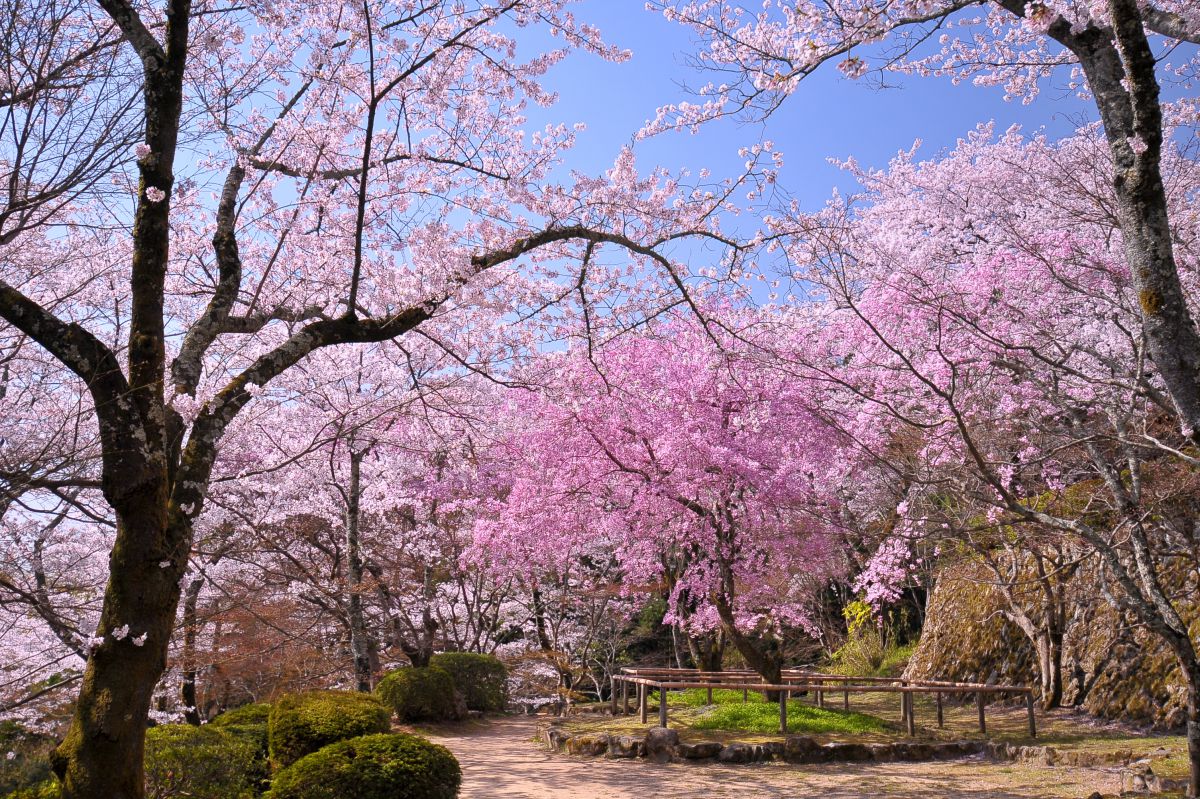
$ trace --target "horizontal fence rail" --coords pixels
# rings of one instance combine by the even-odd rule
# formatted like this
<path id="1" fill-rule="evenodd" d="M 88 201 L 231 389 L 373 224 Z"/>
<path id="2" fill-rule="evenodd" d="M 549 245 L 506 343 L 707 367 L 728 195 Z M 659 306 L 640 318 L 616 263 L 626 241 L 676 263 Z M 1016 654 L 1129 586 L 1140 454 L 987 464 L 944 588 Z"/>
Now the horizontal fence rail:
<path id="1" fill-rule="evenodd" d="M 1036 722 L 1032 688 L 1023 686 L 889 678 L 851 677 L 798 669 L 782 670 L 779 683 L 768 683 L 756 673 L 748 670 L 716 672 L 671 668 L 624 668 L 612 678 L 610 695 L 613 714 L 630 715 L 629 696 L 631 685 L 636 693 L 637 708 L 642 723 L 647 723 L 649 694 L 657 689 L 659 696 L 659 726 L 668 727 L 666 691 L 700 688 L 708 689 L 708 702 L 712 703 L 713 689 L 742 690 L 746 702 L 750 691 L 779 694 L 780 733 L 787 733 L 787 701 L 795 693 L 812 693 L 816 707 L 825 707 L 827 693 L 842 693 L 844 711 L 849 710 L 851 693 L 895 693 L 900 697 L 902 723 L 908 736 L 916 735 L 913 695 L 932 694 L 935 699 L 937 723 L 939 728 L 944 726 L 943 700 L 945 696 L 974 694 L 977 707 L 979 731 L 986 734 L 986 696 L 1000 694 L 1023 695 L 1025 702 L 1030 737 L 1036 737 Z"/>

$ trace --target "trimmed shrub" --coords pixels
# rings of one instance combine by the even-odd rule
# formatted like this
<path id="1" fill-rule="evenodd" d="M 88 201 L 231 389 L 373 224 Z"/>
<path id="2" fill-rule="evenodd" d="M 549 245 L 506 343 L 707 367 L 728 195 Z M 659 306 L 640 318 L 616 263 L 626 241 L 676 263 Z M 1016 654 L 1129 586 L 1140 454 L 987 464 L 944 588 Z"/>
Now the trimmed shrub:
<path id="1" fill-rule="evenodd" d="M 456 695 L 454 679 L 447 671 L 435 666 L 423 667 L 408 667 L 395 670 L 389 673 L 381 680 L 376 689 L 377 694 L 387 706 L 391 708 L 399 720 L 407 722 L 447 720 L 461 718 L 459 699 Z"/>
<path id="2" fill-rule="evenodd" d="M 456 689 L 463 695 L 468 709 L 485 712 L 502 712 L 506 710 L 508 699 L 508 671 L 504 663 L 494 656 L 475 653 L 454 652 L 434 655 L 429 664 L 444 670 L 451 675 Z"/>
<path id="3" fill-rule="evenodd" d="M 212 720 L 209 724 L 249 743 L 255 747 L 256 754 L 248 772 L 253 782 L 260 792 L 266 790 L 270 781 L 269 750 L 269 717 L 272 705 L 266 703 L 256 703 L 245 705 L 225 711 Z"/>
<path id="4" fill-rule="evenodd" d="M 455 799 L 461 782 L 461 772 L 458 762 L 447 749 L 411 734 L 380 734 L 356 738 L 335 743 L 302 758 L 277 774 L 266 799 Z"/>
<path id="5" fill-rule="evenodd" d="M 147 799 L 169 799 L 173 797 L 193 797 L 197 799 L 237 799 L 254 796 L 257 780 L 254 774 L 256 760 L 262 762 L 255 744 L 212 725 L 199 727 L 183 724 L 167 724 L 147 729 L 145 761 Z"/>
<path id="6" fill-rule="evenodd" d="M 300 694 L 285 695 L 273 704 L 269 718 L 269 749 L 271 762 L 277 768 L 287 766 L 331 743 L 374 733 L 387 732 L 390 728 L 390 718 L 387 708 L 371 695 L 346 691 L 320 691 Z"/>
<path id="7" fill-rule="evenodd" d="M 219 726 L 237 726 L 268 725 L 272 705 L 264 702 L 248 704 L 226 710 L 214 718 L 210 723 Z"/>

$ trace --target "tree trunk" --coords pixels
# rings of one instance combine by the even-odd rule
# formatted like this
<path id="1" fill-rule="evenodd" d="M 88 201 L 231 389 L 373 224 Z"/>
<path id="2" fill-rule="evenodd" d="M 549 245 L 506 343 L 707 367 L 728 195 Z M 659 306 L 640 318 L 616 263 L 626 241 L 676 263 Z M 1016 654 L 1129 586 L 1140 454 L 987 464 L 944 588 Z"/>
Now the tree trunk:
<path id="1" fill-rule="evenodd" d="M 347 612 L 356 688 L 360 692 L 368 693 L 372 690 L 371 637 L 367 627 L 363 603 L 362 589 L 364 569 L 361 553 L 359 527 L 361 488 L 361 465 L 363 453 L 354 450 L 351 443 L 350 462 L 350 477 L 346 500 L 345 526 L 348 569 L 348 605 Z"/>
<path id="2" fill-rule="evenodd" d="M 1063 638 L 1061 632 L 1051 630 L 1047 635 L 1047 663 L 1043 673 L 1042 700 L 1042 707 L 1047 710 L 1061 707 L 1063 696 L 1063 680 L 1062 671 L 1063 649 Z"/>
<path id="3" fill-rule="evenodd" d="M 140 799 L 144 794 L 144 732 L 153 692 L 163 672 L 180 594 L 179 582 L 190 543 L 190 530 L 168 530 L 165 520 L 165 498 L 156 492 L 143 498 L 135 513 L 130 510 L 118 514 L 117 534 L 110 560 L 110 572 L 97 636 L 99 640 L 87 664 L 71 728 L 51 758 L 62 785 L 64 799 Z"/>
<path id="4" fill-rule="evenodd" d="M 719 631 L 697 636 L 687 636 L 689 653 L 696 668 L 702 671 L 717 672 L 722 670 L 725 642 L 721 631 Z"/>
<path id="5" fill-rule="evenodd" d="M 181 696 L 186 723 L 196 726 L 202 724 L 197 699 L 197 670 L 195 648 L 198 629 L 197 614 L 198 597 L 204 581 L 200 576 L 190 580 L 184 599 L 182 624 L 184 635 L 181 663 L 182 678 Z"/>
<path id="6" fill-rule="evenodd" d="M 1187 736 L 1189 768 L 1189 785 L 1186 796 L 1193 799 L 1200 796 L 1200 669 L 1194 668 L 1185 672 L 1188 680 Z"/>

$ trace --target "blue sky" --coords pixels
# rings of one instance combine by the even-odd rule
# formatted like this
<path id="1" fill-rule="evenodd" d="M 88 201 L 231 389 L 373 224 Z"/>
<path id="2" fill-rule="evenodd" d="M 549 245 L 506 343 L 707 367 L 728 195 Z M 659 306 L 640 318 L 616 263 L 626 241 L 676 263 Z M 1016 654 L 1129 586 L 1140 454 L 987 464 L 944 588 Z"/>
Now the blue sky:
<path id="1" fill-rule="evenodd" d="M 928 157 L 949 146 L 980 123 L 995 120 L 1000 131 L 1017 122 L 1030 132 L 1043 128 L 1055 136 L 1072 132 L 1080 121 L 1095 118 L 1094 109 L 1070 95 L 1050 90 L 1031 105 L 1005 101 L 1000 87 L 955 86 L 947 79 L 894 76 L 899 88 L 881 90 L 844 78 L 831 64 L 807 80 L 785 106 L 763 126 L 725 121 L 711 125 L 698 134 L 672 133 L 637 144 L 638 160 L 643 170 L 653 166 L 709 168 L 717 175 L 727 175 L 739 169 L 738 148 L 766 136 L 786 155 L 780 184 L 806 208 L 817 208 L 837 185 L 846 190 L 854 184 L 826 159 L 853 156 L 865 165 L 882 166 L 899 151 L 909 149 L 917 138 L 924 140 L 921 154 Z M 688 98 L 678 85 L 682 81 L 694 86 L 705 81 L 685 63 L 684 54 L 696 48 L 690 31 L 645 9 L 643 0 L 584 0 L 576 6 L 576 17 L 598 25 L 610 42 L 634 51 L 632 61 L 615 65 L 585 54 L 575 54 L 550 73 L 546 86 L 560 93 L 560 102 L 548 112 L 531 109 L 531 125 L 554 121 L 588 124 L 568 162 L 572 168 L 595 174 L 610 166 L 618 149 L 663 104 Z"/>

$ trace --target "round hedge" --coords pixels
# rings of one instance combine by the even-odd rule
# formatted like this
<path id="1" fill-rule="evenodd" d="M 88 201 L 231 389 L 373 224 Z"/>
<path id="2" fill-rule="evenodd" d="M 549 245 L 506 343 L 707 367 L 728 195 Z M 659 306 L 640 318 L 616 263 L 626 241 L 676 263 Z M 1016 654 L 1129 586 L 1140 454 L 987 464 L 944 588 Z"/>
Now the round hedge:
<path id="1" fill-rule="evenodd" d="M 145 761 L 146 795 L 150 799 L 170 799 L 174 797 L 193 797 L 197 799 L 237 799 L 254 796 L 259 779 L 256 770 L 256 762 L 261 769 L 261 756 L 256 744 L 211 725 L 199 727 L 183 724 L 169 724 L 152 727 L 146 732 Z"/>
<path id="2" fill-rule="evenodd" d="M 451 675 L 456 688 L 464 697 L 468 709 L 485 712 L 502 712 L 506 710 L 508 699 L 508 671 L 503 662 L 491 655 L 460 652 L 434 654 L 429 665 L 443 669 Z"/>
<path id="3" fill-rule="evenodd" d="M 276 775 L 271 790 L 264 799 L 455 799 L 461 782 L 461 772 L 458 762 L 447 749 L 411 734 L 377 734 L 337 742 L 302 758 Z"/>
<path id="4" fill-rule="evenodd" d="M 226 710 L 214 718 L 210 723 L 217 726 L 244 726 L 261 725 L 266 726 L 269 722 L 269 718 L 272 706 L 267 702 L 248 704 Z"/>
<path id="5" fill-rule="evenodd" d="M 450 673 L 438 667 L 408 667 L 395 670 L 389 673 L 381 680 L 376 689 L 377 695 L 395 714 L 399 720 L 407 722 L 451 720 L 461 717 L 459 700 L 456 693 L 454 680 Z"/>
<path id="6" fill-rule="evenodd" d="M 269 717 L 272 705 L 266 703 L 252 703 L 228 710 L 218 715 L 209 724 L 249 743 L 255 747 L 256 753 L 249 774 L 257 788 L 264 791 L 270 782 L 269 749 Z"/>
<path id="7" fill-rule="evenodd" d="M 269 748 L 271 761 L 277 767 L 288 766 L 304 756 L 332 743 L 373 733 L 387 732 L 390 728 L 390 713 L 378 700 L 367 694 L 345 691 L 320 691 L 308 693 L 285 695 L 273 704 L 269 718 Z"/>

